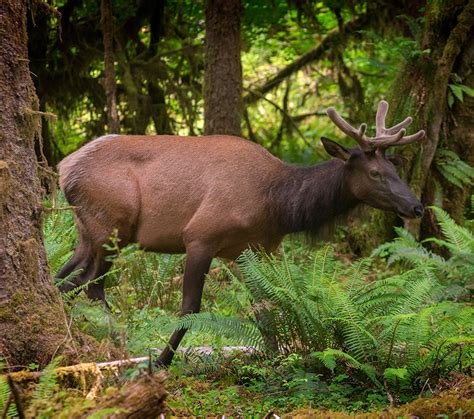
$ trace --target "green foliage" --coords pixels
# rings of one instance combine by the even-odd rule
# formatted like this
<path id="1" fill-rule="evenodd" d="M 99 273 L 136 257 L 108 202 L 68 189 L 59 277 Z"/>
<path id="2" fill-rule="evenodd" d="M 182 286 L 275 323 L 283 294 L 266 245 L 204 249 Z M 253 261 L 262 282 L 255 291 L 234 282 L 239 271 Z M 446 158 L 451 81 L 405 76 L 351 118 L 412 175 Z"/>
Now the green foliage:
<path id="1" fill-rule="evenodd" d="M 263 346 L 263 342 L 261 334 L 255 324 L 248 321 L 243 321 L 238 318 L 222 317 L 212 313 L 200 313 L 196 314 L 188 314 L 178 321 L 177 326 L 178 329 L 186 328 L 185 329 L 191 328 L 194 330 L 220 335 L 233 337 L 240 340 L 241 342 L 256 348 L 259 348 Z"/>
<path id="2" fill-rule="evenodd" d="M 462 104 L 464 101 L 464 96 L 465 94 L 472 97 L 474 96 L 474 89 L 473 89 L 466 85 L 462 84 L 462 79 L 456 74 L 454 73 L 450 75 L 453 82 L 454 83 L 448 84 L 449 89 L 448 94 L 448 105 L 450 108 L 453 106 L 455 99 L 459 100 Z"/>
<path id="3" fill-rule="evenodd" d="M 281 258 L 247 250 L 240 257 L 239 264 L 245 282 L 252 296 L 256 327 L 260 329 L 268 350 L 286 354 L 298 353 L 315 358 L 332 372 L 350 370 L 360 372 L 359 381 L 368 380 L 381 389 L 384 380 L 398 389 L 401 382 L 407 382 L 415 388 L 428 379 L 434 382 L 452 368 L 464 370 L 472 364 L 473 351 L 471 335 L 474 318 L 473 309 L 460 303 L 440 302 L 446 287 L 439 283 L 431 266 L 422 264 L 399 274 L 372 281 L 366 279 L 370 260 L 364 259 L 347 266 L 336 260 L 329 246 L 317 252 L 309 259 L 295 263 L 294 258 L 284 253 Z M 212 329 L 218 334 L 233 332 L 244 338 L 243 333 L 236 324 L 230 324 L 229 320 L 212 316 Z M 209 314 L 197 314 L 188 319 L 185 326 L 193 328 L 209 328 Z M 396 380 L 396 374 L 403 377 Z"/>
<path id="4" fill-rule="evenodd" d="M 4 412 L 6 404 L 10 402 L 10 404 L 6 413 L 6 418 L 14 418 L 18 416 L 18 413 L 16 405 L 12 397 L 10 387 L 4 375 L 0 375 L 0 412 Z M 0 368 L 3 368 L 5 366 L 3 362 L 0 361 Z"/>
<path id="5" fill-rule="evenodd" d="M 380 245 L 372 254 L 388 259 L 389 264 L 396 262 L 418 267 L 427 266 L 431 267 L 437 278 L 446 286 L 444 298 L 460 297 L 468 292 L 472 286 L 472 278 L 474 278 L 474 237 L 473 230 L 466 222 L 466 227 L 457 225 L 445 211 L 436 207 L 429 207 L 435 214 L 444 237 L 444 239 L 430 238 L 426 239 L 423 243 L 431 243 L 449 249 L 450 257 L 446 259 L 428 250 L 403 228 L 395 228 L 398 237 L 391 242 Z"/>
<path id="6" fill-rule="evenodd" d="M 441 148 L 437 148 L 435 156 L 435 161 L 436 167 L 441 174 L 450 182 L 461 189 L 474 183 L 474 168 L 460 159 L 458 155 L 449 149 Z"/>
<path id="7" fill-rule="evenodd" d="M 113 302 L 119 310 L 126 311 L 130 306 L 139 307 L 153 307 L 168 308 L 174 305 L 179 288 L 174 280 L 182 274 L 183 268 L 183 256 L 153 253 L 147 253 L 134 244 L 121 248 L 119 244 L 120 240 L 117 236 L 111 236 L 111 245 L 106 245 L 107 249 L 114 254 L 108 258 L 114 263 L 111 273 L 107 275 L 106 285 L 110 287 L 119 285 L 126 292 L 116 294 Z"/>
<path id="8" fill-rule="evenodd" d="M 50 362 L 43 370 L 39 380 L 39 382 L 33 394 L 31 399 L 32 403 L 44 401 L 50 399 L 55 393 L 59 388 L 56 375 L 56 370 L 58 366 L 61 361 L 61 357 L 57 357 Z"/>
<path id="9" fill-rule="evenodd" d="M 45 217 L 43 230 L 44 234 L 44 244 L 48 257 L 48 261 L 52 274 L 56 274 L 63 265 L 69 260 L 72 255 L 77 237 L 77 232 L 74 223 L 73 213 L 72 209 L 63 209 L 68 207 L 68 204 L 61 193 L 55 202 L 46 201 L 45 206 L 48 215 Z"/>

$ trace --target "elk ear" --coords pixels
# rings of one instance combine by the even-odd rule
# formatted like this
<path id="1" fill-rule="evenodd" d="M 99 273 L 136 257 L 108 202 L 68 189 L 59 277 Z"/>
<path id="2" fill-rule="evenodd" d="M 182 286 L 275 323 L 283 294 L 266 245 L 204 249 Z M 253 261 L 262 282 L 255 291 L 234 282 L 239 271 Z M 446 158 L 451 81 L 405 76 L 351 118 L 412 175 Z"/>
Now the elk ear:
<path id="1" fill-rule="evenodd" d="M 338 158 L 344 161 L 346 161 L 351 157 L 351 153 L 348 149 L 337 143 L 325 137 L 321 137 L 321 141 L 327 153 L 333 157 Z"/>
<path id="2" fill-rule="evenodd" d="M 403 166 L 407 163 L 407 159 L 406 158 L 399 155 L 393 154 L 395 155 L 387 155 L 386 158 L 396 166 Z"/>

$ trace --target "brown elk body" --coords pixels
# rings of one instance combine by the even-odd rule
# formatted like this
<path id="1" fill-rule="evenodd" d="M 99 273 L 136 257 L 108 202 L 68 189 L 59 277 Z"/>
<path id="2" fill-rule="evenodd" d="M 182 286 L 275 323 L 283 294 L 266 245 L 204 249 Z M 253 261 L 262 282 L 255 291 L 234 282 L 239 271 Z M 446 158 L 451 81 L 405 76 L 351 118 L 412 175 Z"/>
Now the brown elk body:
<path id="1" fill-rule="evenodd" d="M 311 167 L 297 167 L 286 164 L 258 145 L 238 137 L 225 136 L 191 137 L 165 136 L 105 136 L 89 143 L 63 160 L 60 165 L 60 186 L 70 204 L 76 206 L 76 219 L 79 232 L 79 244 L 73 257 L 58 274 L 59 279 L 81 268 L 80 274 L 70 283 L 63 284 L 60 289 L 67 291 L 93 280 L 106 273 L 110 266 L 103 246 L 116 228 L 122 245 L 135 241 L 148 251 L 186 254 L 183 294 L 182 313 L 199 312 L 204 278 L 214 257 L 234 259 L 248 246 L 262 247 L 271 253 L 278 246 L 285 234 L 302 231 L 316 232 L 328 222 L 359 204 L 364 203 L 409 217 L 422 216 L 423 208 L 409 188 L 400 180 L 391 161 L 395 160 L 382 152 L 387 146 L 414 141 L 425 134 L 421 132 L 404 138 L 404 128 L 410 120 L 382 133 L 382 122 L 378 120 L 377 130 L 382 137 L 375 142 L 365 136 L 365 127 L 349 132 L 347 123 L 331 109 L 327 112 L 336 125 L 359 142 L 360 149 L 347 149 L 327 139 L 322 139 L 326 150 L 337 159 Z M 174 333 L 159 362 L 168 365 L 186 330 L 179 330 Z M 90 298 L 105 300 L 103 282 L 89 284 L 87 292 Z M 378 117 L 387 110 L 379 108 Z"/>

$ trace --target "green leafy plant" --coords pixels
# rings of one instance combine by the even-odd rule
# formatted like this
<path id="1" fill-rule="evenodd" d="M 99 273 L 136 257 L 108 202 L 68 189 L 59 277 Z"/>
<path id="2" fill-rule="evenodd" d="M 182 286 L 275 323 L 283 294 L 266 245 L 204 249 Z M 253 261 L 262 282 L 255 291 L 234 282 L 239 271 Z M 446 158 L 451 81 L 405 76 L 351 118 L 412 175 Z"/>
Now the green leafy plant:
<path id="1" fill-rule="evenodd" d="M 474 276 L 474 236 L 472 227 L 457 225 L 451 217 L 442 209 L 435 207 L 429 207 L 434 213 L 444 237 L 443 239 L 429 238 L 420 243 L 408 232 L 401 228 L 395 228 L 398 237 L 391 242 L 386 243 L 380 246 L 373 252 L 373 256 L 379 256 L 388 260 L 389 264 L 400 262 L 409 266 L 430 266 L 437 277 L 446 286 L 444 298 L 451 298 L 465 296 L 471 289 Z M 423 243 L 431 243 L 448 249 L 451 256 L 447 259 L 423 247 Z"/>
<path id="2" fill-rule="evenodd" d="M 352 369 L 352 375 L 362 381 L 368 380 L 377 387 L 387 386 L 396 390 L 406 382 L 415 387 L 430 379 L 434 382 L 452 368 L 465 369 L 472 363 L 472 326 L 474 318 L 473 310 L 463 304 L 439 301 L 445 287 L 439 283 L 431 266 L 422 264 L 399 274 L 373 281 L 367 281 L 370 259 L 364 259 L 347 266 L 336 260 L 330 247 L 325 247 L 308 260 L 295 263 L 291 256 L 284 253 L 281 258 L 247 250 L 240 256 L 239 265 L 245 282 L 253 298 L 254 323 L 261 333 L 267 352 L 288 354 L 297 353 L 317 360 L 332 373 Z M 209 313 L 188 316 L 182 323 L 185 327 L 211 329 L 217 334 L 232 333 L 244 338 L 241 324 L 213 315 L 211 328 Z"/>
<path id="3" fill-rule="evenodd" d="M 474 181 L 474 169 L 470 165 L 466 163 L 453 151 L 445 148 L 437 148 L 435 156 L 435 163 L 438 170 L 442 175 L 446 179 L 453 184 L 461 189 L 473 183 Z"/>
<path id="4" fill-rule="evenodd" d="M 474 96 L 474 90 L 468 86 L 460 83 L 460 79 L 456 74 L 455 79 L 455 83 L 447 84 L 450 90 L 448 93 L 448 105 L 450 108 L 453 106 L 455 98 L 463 103 L 465 94 L 469 96 Z"/>
<path id="5" fill-rule="evenodd" d="M 54 204 L 48 201 L 44 204 L 47 211 L 47 216 L 45 217 L 43 229 L 44 237 L 44 244 L 48 257 L 48 261 L 52 274 L 56 274 L 59 270 L 69 259 L 72 255 L 77 237 L 77 233 L 75 228 L 72 209 L 69 209 L 67 203 L 62 195 L 59 195 Z"/>
<path id="6" fill-rule="evenodd" d="M 1 375 L 0 378 L 0 412 L 5 412 L 5 417 L 10 418 L 14 418 L 18 416 L 17 408 L 12 396 L 11 392 L 10 387 L 5 376 Z M 3 362 L 0 361 L 0 368 L 3 368 L 5 366 Z M 8 408 L 6 409 L 7 404 L 9 404 Z"/>

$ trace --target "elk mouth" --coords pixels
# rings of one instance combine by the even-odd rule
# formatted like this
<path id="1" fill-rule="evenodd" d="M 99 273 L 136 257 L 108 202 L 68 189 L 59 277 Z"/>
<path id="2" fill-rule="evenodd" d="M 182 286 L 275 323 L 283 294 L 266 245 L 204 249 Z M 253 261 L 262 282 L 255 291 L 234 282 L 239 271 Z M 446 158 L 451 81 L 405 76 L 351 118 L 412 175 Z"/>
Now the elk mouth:
<path id="1" fill-rule="evenodd" d="M 413 207 L 412 207 L 410 211 L 401 210 L 397 210 L 397 215 L 403 218 L 418 219 L 422 218 L 424 214 L 424 209 L 422 205 L 417 205 Z"/>

